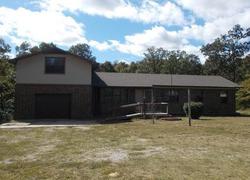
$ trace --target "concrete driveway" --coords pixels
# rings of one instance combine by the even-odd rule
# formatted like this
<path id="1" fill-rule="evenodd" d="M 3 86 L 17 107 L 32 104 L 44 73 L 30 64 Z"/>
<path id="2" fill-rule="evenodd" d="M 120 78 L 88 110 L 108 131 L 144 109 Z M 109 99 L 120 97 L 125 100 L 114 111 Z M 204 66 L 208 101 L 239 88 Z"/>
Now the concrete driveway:
<path id="1" fill-rule="evenodd" d="M 54 120 L 45 119 L 41 120 L 36 120 L 20 121 L 16 122 L 4 123 L 0 125 L 0 129 L 20 128 L 27 128 L 52 127 L 85 127 L 94 125 L 98 125 L 98 123 L 94 120 L 87 120 L 89 121 L 83 120 L 73 120 L 69 119 L 61 120 Z"/>

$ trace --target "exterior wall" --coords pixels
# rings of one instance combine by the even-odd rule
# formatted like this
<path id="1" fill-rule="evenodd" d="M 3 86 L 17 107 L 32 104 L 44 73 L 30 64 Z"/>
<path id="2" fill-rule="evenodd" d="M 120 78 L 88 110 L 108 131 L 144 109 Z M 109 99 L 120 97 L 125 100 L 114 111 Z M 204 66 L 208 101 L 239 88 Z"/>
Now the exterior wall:
<path id="1" fill-rule="evenodd" d="M 71 94 L 72 99 L 71 100 L 71 118 L 74 119 L 82 119 L 90 117 L 92 117 L 92 87 L 89 85 L 43 85 L 35 84 L 31 85 L 23 84 L 17 84 L 16 86 L 16 90 L 15 113 L 15 118 L 18 119 L 31 119 L 35 118 L 35 94 Z"/>
<path id="2" fill-rule="evenodd" d="M 142 100 L 144 96 L 144 89 L 142 88 L 140 89 L 135 89 L 135 101 L 137 102 L 142 101 Z"/>
<path id="3" fill-rule="evenodd" d="M 205 115 L 231 115 L 235 114 L 235 90 L 231 89 L 191 89 L 191 101 L 202 101 L 204 105 L 204 111 L 203 111 Z M 178 101 L 173 101 L 168 97 L 161 97 L 157 91 L 159 89 L 154 89 L 154 94 L 155 98 L 154 98 L 156 102 L 168 102 L 169 113 L 171 114 L 180 115 L 184 115 L 183 106 L 184 103 L 187 102 L 188 97 L 187 96 L 187 89 L 183 88 L 175 88 L 175 89 L 178 93 Z M 150 89 L 148 88 L 135 88 L 135 102 L 141 101 L 145 95 L 144 91 Z M 228 95 L 228 102 L 224 104 L 222 102 L 221 104 L 220 96 L 220 92 L 222 91 L 226 91 Z M 159 105 L 158 110 L 162 110 L 163 112 L 167 111 L 165 106 L 160 106 Z M 165 91 L 169 91 L 171 89 L 169 88 L 161 88 L 161 90 Z M 152 97 L 148 97 L 149 100 Z M 139 110 L 138 107 L 137 110 Z"/>
<path id="4" fill-rule="evenodd" d="M 191 89 L 191 101 L 201 101 L 204 105 L 204 109 L 203 111 L 204 115 L 231 115 L 235 114 L 235 90 L 230 89 Z M 187 93 L 187 89 L 175 89 L 177 90 L 179 95 L 179 99 L 178 102 L 169 102 L 169 113 L 172 114 L 184 114 L 183 108 L 183 104 L 188 101 Z M 226 91 L 228 95 L 228 99 L 227 103 L 221 103 L 220 96 L 220 92 L 222 91 Z M 199 100 L 199 97 L 203 98 L 201 99 L 203 100 Z"/>
<path id="5" fill-rule="evenodd" d="M 118 115 L 127 114 L 135 111 L 134 108 L 128 108 L 120 109 L 119 106 L 127 104 L 134 103 L 135 101 L 135 89 L 133 88 L 124 88 L 112 87 L 108 87 L 106 88 L 99 88 L 99 96 L 98 101 L 94 102 L 94 103 L 99 106 L 94 107 L 97 108 L 99 110 L 99 114 L 95 114 L 98 116 L 99 115 L 103 116 Z"/>
<path id="6" fill-rule="evenodd" d="M 204 91 L 204 101 L 203 99 L 204 107 L 204 113 L 210 115 L 234 115 L 236 111 L 235 104 L 236 104 L 235 97 L 235 90 L 226 90 L 220 89 L 222 90 L 210 90 Z M 228 102 L 224 104 L 220 102 L 220 92 L 222 91 L 226 91 L 228 94 Z"/>
<path id="7" fill-rule="evenodd" d="M 16 80 L 17 84 L 54 84 L 77 85 L 91 85 L 92 77 L 92 65 L 88 62 L 80 59 L 76 57 L 70 55 L 56 54 L 38 54 L 18 61 L 16 67 Z M 65 57 L 65 74 L 45 74 L 45 58 L 46 56 L 51 57 Z"/>

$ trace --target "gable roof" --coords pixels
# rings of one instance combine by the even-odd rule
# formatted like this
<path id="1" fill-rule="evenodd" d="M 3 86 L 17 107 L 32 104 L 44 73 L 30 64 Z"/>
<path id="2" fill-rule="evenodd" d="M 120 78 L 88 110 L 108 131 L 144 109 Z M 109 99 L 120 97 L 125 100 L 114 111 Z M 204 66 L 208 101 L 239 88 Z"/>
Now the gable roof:
<path id="1" fill-rule="evenodd" d="M 239 88 L 239 85 L 220 76 L 215 76 L 193 75 L 182 75 L 160 74 L 154 74 L 132 73 L 116 73 L 98 72 L 93 73 L 93 85 L 101 87 L 109 86 L 116 87 L 142 87 L 163 86 L 186 87 L 199 87 L 222 88 Z"/>
<path id="2" fill-rule="evenodd" d="M 88 62 L 92 64 L 92 61 L 91 61 L 80 56 L 76 55 L 64 50 L 57 47 L 51 47 L 47 48 L 41 51 L 37 51 L 39 52 L 29 54 L 14 58 L 13 60 L 12 58 L 12 61 L 17 62 L 19 60 L 34 56 L 40 54 L 57 54 L 70 55 L 76 57 L 80 59 Z"/>

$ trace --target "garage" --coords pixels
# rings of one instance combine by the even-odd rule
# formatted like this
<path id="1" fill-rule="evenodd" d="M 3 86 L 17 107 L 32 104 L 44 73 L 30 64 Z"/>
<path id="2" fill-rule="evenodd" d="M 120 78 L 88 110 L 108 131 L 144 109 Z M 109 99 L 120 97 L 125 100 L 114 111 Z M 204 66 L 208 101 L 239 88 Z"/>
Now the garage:
<path id="1" fill-rule="evenodd" d="M 70 119 L 71 117 L 71 94 L 36 94 L 35 97 L 35 117 L 39 119 L 46 119 L 50 118 L 55 119 Z"/>

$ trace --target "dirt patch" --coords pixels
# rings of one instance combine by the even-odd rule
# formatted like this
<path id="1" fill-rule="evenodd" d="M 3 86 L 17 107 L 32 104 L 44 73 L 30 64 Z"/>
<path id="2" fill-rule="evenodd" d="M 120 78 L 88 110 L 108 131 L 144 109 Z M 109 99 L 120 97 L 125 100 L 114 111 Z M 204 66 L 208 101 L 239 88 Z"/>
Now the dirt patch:
<path id="1" fill-rule="evenodd" d="M 158 154 L 160 154 L 164 153 L 165 148 L 161 147 L 150 147 L 146 149 L 141 151 L 144 155 L 145 156 L 147 157 L 150 156 Z"/>
<path id="2" fill-rule="evenodd" d="M 56 146 L 55 144 L 50 144 L 48 145 L 40 146 L 39 151 L 39 153 L 43 153 L 48 152 L 53 150 Z"/>
<path id="3" fill-rule="evenodd" d="M 151 147 L 143 148 L 140 150 L 134 150 L 116 149 L 99 149 L 85 154 L 85 158 L 86 160 L 97 161 L 110 161 L 114 163 L 117 163 L 128 160 L 129 158 L 129 156 L 134 157 L 134 156 L 141 157 L 147 157 L 155 155 L 164 153 L 165 148 L 156 146 L 158 147 L 149 146 Z"/>
<path id="4" fill-rule="evenodd" d="M 128 158 L 128 154 L 126 150 L 120 149 L 99 149 L 99 150 L 90 154 L 85 156 L 88 160 L 99 161 L 110 161 L 116 163 L 127 160 Z"/>
<path id="5" fill-rule="evenodd" d="M 21 160 L 26 161 L 37 161 L 35 160 L 39 159 L 40 156 L 47 153 L 48 152 L 53 150 L 56 146 L 55 144 L 49 144 L 47 145 L 43 145 L 39 146 L 39 148 L 34 152 L 26 155 L 21 158 Z"/>
<path id="6" fill-rule="evenodd" d="M 26 136 L 20 135 L 19 135 L 14 138 L 9 139 L 9 137 L 7 141 L 6 139 L 6 143 L 10 144 L 15 143 L 19 143 L 23 141 L 27 141 L 31 139 L 31 138 Z"/>
<path id="7" fill-rule="evenodd" d="M 115 173 L 111 173 L 107 176 L 111 177 L 115 177 L 119 176 L 119 173 L 117 172 L 113 172 Z"/>
<path id="8" fill-rule="evenodd" d="M 0 163 L 8 165 L 6 164 L 12 164 L 14 162 L 10 159 L 6 159 L 2 161 L 0 161 Z"/>
<path id="9" fill-rule="evenodd" d="M 198 147 L 196 148 L 180 148 L 172 150 L 168 150 L 168 154 L 172 155 L 171 154 L 171 153 L 174 154 L 179 154 L 179 157 L 182 158 L 186 159 L 190 159 L 190 157 L 194 157 L 199 158 L 203 157 L 209 152 L 207 148 L 204 148 Z"/>
<path id="10" fill-rule="evenodd" d="M 140 138 L 135 139 L 138 140 L 136 141 L 140 143 L 144 143 L 148 142 L 148 139 Z"/>
<path id="11" fill-rule="evenodd" d="M 165 148 L 159 146 L 153 147 L 155 146 L 148 146 L 150 147 L 146 147 L 139 149 L 138 147 L 138 150 L 134 150 L 130 151 L 130 155 L 140 157 L 147 157 L 159 154 L 161 154 L 165 153 Z"/>
<path id="12" fill-rule="evenodd" d="M 35 148 L 30 149 L 25 152 L 26 153 L 20 156 L 14 156 L 10 159 L 8 159 L 1 161 L 0 162 L 6 164 L 11 164 L 17 162 L 15 161 L 20 161 L 31 162 L 39 160 L 40 161 L 43 155 L 44 155 L 49 152 L 53 151 L 56 147 L 56 145 L 60 143 L 62 141 L 56 139 L 49 141 L 48 141 L 39 145 L 35 146 Z"/>

